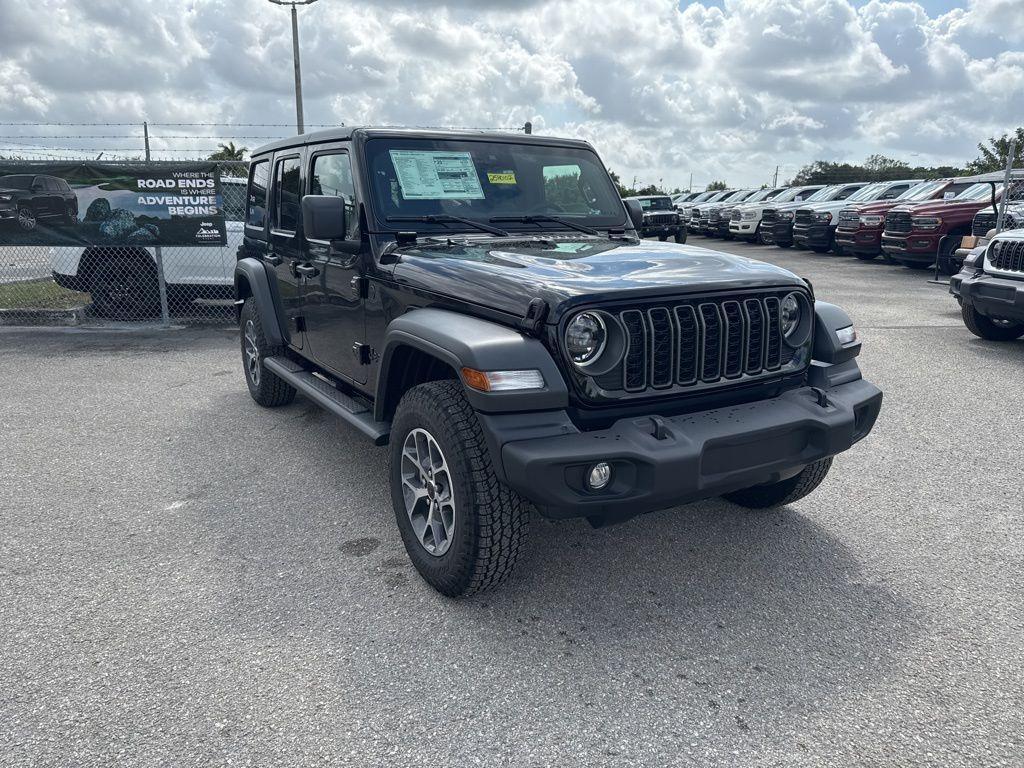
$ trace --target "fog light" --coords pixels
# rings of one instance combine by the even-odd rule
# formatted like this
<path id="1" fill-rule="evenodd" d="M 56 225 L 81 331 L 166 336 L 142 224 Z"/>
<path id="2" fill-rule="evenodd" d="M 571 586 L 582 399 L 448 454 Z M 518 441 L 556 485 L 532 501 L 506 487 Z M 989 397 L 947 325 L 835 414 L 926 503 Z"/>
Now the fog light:
<path id="1" fill-rule="evenodd" d="M 599 462 L 591 467 L 587 477 L 587 484 L 589 489 L 596 490 L 600 490 L 606 487 L 609 483 L 611 478 L 612 472 L 611 466 L 606 462 Z"/>

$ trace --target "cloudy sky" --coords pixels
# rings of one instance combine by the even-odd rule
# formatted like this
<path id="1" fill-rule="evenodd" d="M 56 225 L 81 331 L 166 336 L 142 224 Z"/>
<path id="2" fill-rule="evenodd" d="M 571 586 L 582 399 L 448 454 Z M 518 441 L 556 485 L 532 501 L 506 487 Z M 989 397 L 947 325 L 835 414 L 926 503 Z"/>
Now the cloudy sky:
<path id="1" fill-rule="evenodd" d="M 761 183 L 780 165 L 782 179 L 813 159 L 859 161 L 875 151 L 916 163 L 961 163 L 974 157 L 977 141 L 1024 123 L 1024 0 L 869 0 L 731 0 L 687 3 L 674 0 L 323 0 L 300 11 L 306 122 L 515 128 L 530 120 L 538 133 L 587 137 L 623 179 L 686 186 L 692 172 L 695 186 L 720 177 L 732 183 Z M 251 147 L 290 129 L 240 127 L 244 123 L 292 123 L 294 119 L 290 29 L 287 11 L 262 0 L 0 0 L 0 123 L 154 123 L 154 146 L 197 157 L 224 136 Z M 42 158 L 77 147 L 121 153 L 141 145 L 132 126 L 0 125 L 0 147 Z M 173 127 L 167 123 L 227 123 L 232 125 Z M 120 138 L 64 138 L 87 134 Z"/>

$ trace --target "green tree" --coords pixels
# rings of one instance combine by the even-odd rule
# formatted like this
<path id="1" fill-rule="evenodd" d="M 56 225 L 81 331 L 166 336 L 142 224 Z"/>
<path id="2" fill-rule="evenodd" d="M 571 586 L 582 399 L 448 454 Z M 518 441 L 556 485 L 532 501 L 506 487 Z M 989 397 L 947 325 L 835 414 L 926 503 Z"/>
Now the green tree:
<path id="1" fill-rule="evenodd" d="M 727 185 L 725 181 L 720 180 L 716 180 L 708 184 L 705 191 L 716 191 L 723 190 L 727 189 Z"/>
<path id="2" fill-rule="evenodd" d="M 1016 139 L 1016 145 L 1013 162 L 1013 167 L 1021 167 L 1024 163 L 1024 127 L 1019 127 L 1011 134 L 1004 134 L 998 138 L 991 137 L 986 141 L 978 144 L 980 156 L 969 164 L 969 169 L 976 173 L 984 173 L 1004 170 L 1009 156 L 1009 146 L 1011 137 Z"/>
<path id="3" fill-rule="evenodd" d="M 236 147 L 233 141 L 228 141 L 230 142 L 218 144 L 218 150 L 206 158 L 213 161 L 245 161 L 245 155 L 248 151 L 246 147 Z"/>

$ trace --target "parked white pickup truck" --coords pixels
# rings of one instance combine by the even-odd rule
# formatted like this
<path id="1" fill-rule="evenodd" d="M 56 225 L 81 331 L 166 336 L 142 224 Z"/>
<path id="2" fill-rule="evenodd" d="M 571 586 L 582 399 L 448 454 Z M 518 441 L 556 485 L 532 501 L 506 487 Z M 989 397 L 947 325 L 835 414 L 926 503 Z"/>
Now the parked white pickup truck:
<path id="1" fill-rule="evenodd" d="M 147 319 L 160 313 L 160 299 L 154 247 L 132 246 L 55 247 L 50 249 L 50 262 L 54 281 L 62 287 L 91 294 L 93 311 L 99 316 L 111 319 L 128 320 Z M 224 176 L 221 178 L 227 241 L 226 246 L 161 246 L 161 254 L 170 310 L 179 311 L 197 299 L 228 299 L 232 297 L 234 268 L 243 238 L 246 179 Z"/>
<path id="2" fill-rule="evenodd" d="M 773 196 L 767 196 L 757 201 L 742 204 L 733 209 L 729 224 L 730 235 L 742 239 L 761 242 L 760 224 L 764 210 L 768 207 L 780 204 L 802 201 L 821 189 L 823 185 L 793 187 L 785 189 Z"/>

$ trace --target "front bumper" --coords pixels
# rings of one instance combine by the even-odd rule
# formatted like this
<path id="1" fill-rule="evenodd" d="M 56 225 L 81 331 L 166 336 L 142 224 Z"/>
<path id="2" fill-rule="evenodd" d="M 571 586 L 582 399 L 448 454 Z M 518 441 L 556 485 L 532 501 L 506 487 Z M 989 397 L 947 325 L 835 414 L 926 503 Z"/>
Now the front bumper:
<path id="1" fill-rule="evenodd" d="M 686 228 L 678 224 L 652 224 L 650 225 L 644 225 L 641 229 L 641 237 L 673 237 L 679 234 L 685 235 Z"/>
<path id="2" fill-rule="evenodd" d="M 750 239 L 756 236 L 758 221 L 742 220 L 737 221 L 730 221 L 729 226 L 729 233 L 736 237 Z"/>
<path id="3" fill-rule="evenodd" d="M 936 256 L 941 235 L 915 232 L 895 234 L 883 233 L 881 239 L 881 252 L 899 262 L 918 263 L 932 263 Z"/>
<path id="4" fill-rule="evenodd" d="M 860 253 L 878 255 L 881 251 L 881 229 L 846 229 L 838 226 L 835 233 L 835 242 L 845 251 L 853 253 Z"/>
<path id="5" fill-rule="evenodd" d="M 1019 280 L 965 269 L 950 278 L 950 292 L 965 304 L 973 305 L 978 312 L 987 317 L 1024 322 L 1024 272 Z"/>
<path id="6" fill-rule="evenodd" d="M 17 207 L 15 203 L 9 202 L 0 203 L 0 219 L 13 219 L 17 218 Z"/>
<path id="7" fill-rule="evenodd" d="M 795 244 L 811 247 L 829 247 L 831 244 L 831 229 L 830 225 L 823 223 L 817 223 L 806 225 L 794 225 L 792 237 Z"/>
<path id="8" fill-rule="evenodd" d="M 814 387 L 803 387 L 766 400 L 662 419 L 665 431 L 659 440 L 651 417 L 622 419 L 605 430 L 588 432 L 570 431 L 563 420 L 559 433 L 500 443 L 500 461 L 507 484 L 536 505 L 543 515 L 554 518 L 589 516 L 605 518 L 627 517 L 753 486 L 787 479 L 815 461 L 841 453 L 869 433 L 880 411 L 882 393 L 872 384 L 859 378 L 824 389 L 829 404 L 821 406 Z M 612 465 L 614 477 L 603 492 L 586 491 L 583 479 L 590 465 L 604 460 Z M 488 419 L 481 419 L 486 432 L 491 429 Z"/>
<path id="9" fill-rule="evenodd" d="M 791 220 L 784 222 L 777 222 L 768 227 L 762 226 L 762 238 L 766 244 L 785 245 L 791 245 L 793 242 L 793 224 Z"/>

